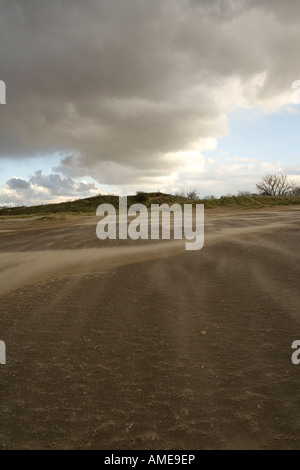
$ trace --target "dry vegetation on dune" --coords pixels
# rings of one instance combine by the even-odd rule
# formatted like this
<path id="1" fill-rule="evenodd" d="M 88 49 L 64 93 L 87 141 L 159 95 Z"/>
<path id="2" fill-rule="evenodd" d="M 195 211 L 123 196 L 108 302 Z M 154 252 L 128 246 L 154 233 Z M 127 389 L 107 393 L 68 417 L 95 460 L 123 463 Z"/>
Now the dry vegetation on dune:
<path id="1" fill-rule="evenodd" d="M 191 203 L 203 203 L 206 209 L 212 209 L 221 207 L 244 208 L 260 208 L 283 205 L 295 205 L 300 204 L 300 196 L 271 196 L 249 195 L 242 196 L 228 195 L 217 198 L 212 197 L 200 199 L 190 198 L 180 195 L 174 195 L 157 192 L 149 193 L 138 191 L 136 195 L 131 195 L 127 197 L 128 206 L 138 202 L 144 204 L 149 207 L 153 204 L 160 204 L 164 203 L 169 204 L 180 203 L 178 204 Z M 98 195 L 98 196 L 55 204 L 45 204 L 34 206 L 5 207 L 0 210 L 0 217 L 7 216 L 27 216 L 57 214 L 65 213 L 86 214 L 95 214 L 97 208 L 100 204 L 107 203 L 111 204 L 118 209 L 119 203 L 119 196 L 115 195 Z"/>

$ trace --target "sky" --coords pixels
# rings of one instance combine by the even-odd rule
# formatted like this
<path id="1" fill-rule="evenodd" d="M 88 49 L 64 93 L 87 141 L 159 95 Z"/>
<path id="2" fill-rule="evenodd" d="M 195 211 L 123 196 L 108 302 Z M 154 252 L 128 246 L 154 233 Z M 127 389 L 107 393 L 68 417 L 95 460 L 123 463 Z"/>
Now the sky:
<path id="1" fill-rule="evenodd" d="M 0 79 L 6 84 L 6 104 L 0 104 L 0 205 L 27 205 L 57 202 L 102 194 L 134 194 L 137 190 L 173 192 L 196 188 L 201 196 L 231 194 L 241 191 L 256 192 L 255 184 L 267 173 L 284 173 L 300 182 L 300 55 L 300 2 L 295 0 L 52 0 L 48 3 L 38 0 L 0 0 Z"/>

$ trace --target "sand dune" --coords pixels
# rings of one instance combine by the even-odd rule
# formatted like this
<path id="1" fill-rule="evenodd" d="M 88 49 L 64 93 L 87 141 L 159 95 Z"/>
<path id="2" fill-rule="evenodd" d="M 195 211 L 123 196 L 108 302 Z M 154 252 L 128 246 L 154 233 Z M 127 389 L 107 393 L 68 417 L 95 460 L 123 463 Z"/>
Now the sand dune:
<path id="1" fill-rule="evenodd" d="M 299 292 L 300 264 L 299 209 L 281 209 L 241 212 L 211 212 L 206 214 L 204 249 L 196 252 L 185 252 L 183 241 L 99 241 L 95 235 L 96 217 L 69 217 L 63 220 L 20 219 L 0 221 L 0 247 L 1 338 L 7 345 L 7 364 L 0 368 L 0 448 L 198 449 L 259 448 L 299 448 L 299 370 L 291 361 L 291 342 L 300 337 Z"/>
<path id="2" fill-rule="evenodd" d="M 143 262 L 153 259 L 162 258 L 176 255 L 185 252 L 184 240 L 170 240 L 156 241 L 148 240 L 130 241 L 107 240 L 106 242 L 97 239 L 90 229 L 86 237 L 86 232 L 77 234 L 77 229 L 88 227 L 94 229 L 99 219 L 95 217 L 90 217 L 86 220 L 82 218 L 72 218 L 62 222 L 55 220 L 55 226 L 42 224 L 39 218 L 29 219 L 16 219 L 5 224 L 13 228 L 1 230 L 2 239 L 0 257 L 0 295 L 33 282 L 44 280 L 67 274 L 82 274 L 109 269 L 124 265 Z M 281 212 L 257 214 L 250 213 L 233 216 L 227 213 L 225 224 L 220 217 L 206 216 L 206 227 L 205 246 L 231 240 L 237 237 L 257 236 L 262 233 L 274 232 L 283 228 L 288 229 L 298 229 L 297 211 Z M 94 246 L 98 244 L 97 248 L 86 248 L 91 239 Z M 5 236 L 9 241 L 8 253 L 5 250 Z M 61 249 L 61 238 L 68 243 Z M 18 238 L 22 237 L 21 247 L 18 247 Z M 41 241 L 41 231 L 44 238 Z M 72 249 L 74 243 L 76 248 Z"/>

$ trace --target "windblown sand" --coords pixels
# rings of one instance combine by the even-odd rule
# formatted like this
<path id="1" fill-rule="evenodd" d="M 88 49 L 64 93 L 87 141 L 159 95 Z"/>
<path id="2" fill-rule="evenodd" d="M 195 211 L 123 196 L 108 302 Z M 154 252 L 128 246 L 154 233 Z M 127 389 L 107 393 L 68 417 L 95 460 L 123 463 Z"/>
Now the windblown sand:
<path id="1" fill-rule="evenodd" d="M 0 366 L 0 449 L 292 449 L 300 447 L 300 367 L 291 362 L 291 343 L 300 336 L 300 210 L 289 207 L 256 211 L 207 211 L 204 249 L 197 251 L 185 251 L 183 241 L 99 241 L 96 236 L 97 217 L 5 219 L 0 221 L 0 339 L 6 342 L 8 364 Z"/>

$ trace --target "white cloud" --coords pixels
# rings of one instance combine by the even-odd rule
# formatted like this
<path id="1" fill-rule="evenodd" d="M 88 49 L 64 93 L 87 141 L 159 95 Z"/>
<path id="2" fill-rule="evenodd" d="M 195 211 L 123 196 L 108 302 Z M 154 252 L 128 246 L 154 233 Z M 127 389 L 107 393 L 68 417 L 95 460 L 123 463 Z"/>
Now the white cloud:
<path id="1" fill-rule="evenodd" d="M 286 107 L 286 111 L 290 114 L 293 115 L 297 115 L 299 114 L 299 110 L 297 108 L 293 107 Z"/>
<path id="2" fill-rule="evenodd" d="M 76 199 L 98 195 L 101 189 L 94 184 L 81 181 L 77 182 L 68 177 L 66 178 L 56 174 L 44 175 L 40 169 L 34 175 L 30 177 L 28 181 L 22 178 L 14 177 L 6 181 L 0 188 L 0 205 L 33 205 L 45 203 L 52 203 L 61 202 L 67 199 Z"/>

